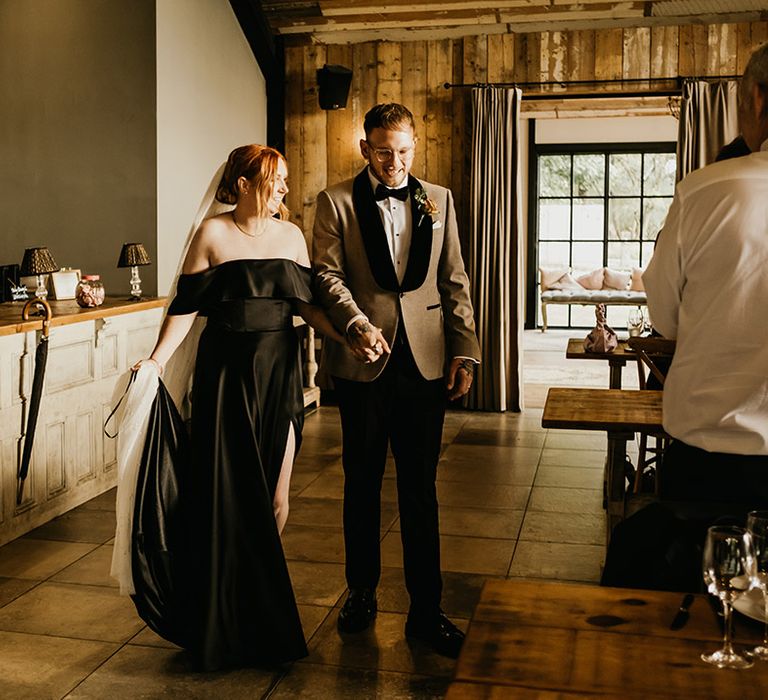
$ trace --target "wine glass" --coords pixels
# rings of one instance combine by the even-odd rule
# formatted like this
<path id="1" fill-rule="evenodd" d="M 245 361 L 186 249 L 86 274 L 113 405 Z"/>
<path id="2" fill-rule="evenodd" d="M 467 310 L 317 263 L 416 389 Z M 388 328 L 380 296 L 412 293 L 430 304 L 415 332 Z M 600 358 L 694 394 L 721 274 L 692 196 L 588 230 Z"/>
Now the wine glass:
<path id="1" fill-rule="evenodd" d="M 701 654 L 702 660 L 720 668 L 740 669 L 752 667 L 753 662 L 736 653 L 732 645 L 732 603 L 739 597 L 758 585 L 754 547 L 750 533 L 745 528 L 730 526 L 713 526 L 708 529 L 703 554 L 703 577 L 709 592 L 722 600 L 724 613 L 724 631 L 723 648 L 709 654 Z"/>
<path id="2" fill-rule="evenodd" d="M 768 661 L 768 511 L 752 511 L 748 514 L 747 523 L 747 529 L 752 536 L 755 552 L 758 575 L 763 595 L 765 624 L 762 644 L 752 649 L 751 656 L 764 661 Z"/>
<path id="3" fill-rule="evenodd" d="M 627 324 L 627 328 L 629 336 L 632 337 L 640 336 L 644 330 L 645 321 L 642 309 L 638 307 L 631 310 L 628 315 Z"/>

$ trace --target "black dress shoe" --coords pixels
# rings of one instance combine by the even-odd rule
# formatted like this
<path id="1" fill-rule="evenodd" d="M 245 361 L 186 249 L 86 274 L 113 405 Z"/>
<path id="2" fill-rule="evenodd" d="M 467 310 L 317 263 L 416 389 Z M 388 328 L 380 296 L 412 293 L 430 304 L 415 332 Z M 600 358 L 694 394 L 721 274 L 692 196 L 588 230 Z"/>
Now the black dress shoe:
<path id="1" fill-rule="evenodd" d="M 337 624 L 340 631 L 347 633 L 356 633 L 367 629 L 376 617 L 377 613 L 377 604 L 375 591 L 370 589 L 354 589 L 349 592 L 348 597 L 339 615 Z"/>
<path id="2" fill-rule="evenodd" d="M 406 638 L 419 640 L 431 646 L 434 651 L 441 655 L 451 658 L 457 658 L 466 635 L 450 621 L 441 611 L 437 616 L 422 619 L 409 615 L 405 627 Z"/>

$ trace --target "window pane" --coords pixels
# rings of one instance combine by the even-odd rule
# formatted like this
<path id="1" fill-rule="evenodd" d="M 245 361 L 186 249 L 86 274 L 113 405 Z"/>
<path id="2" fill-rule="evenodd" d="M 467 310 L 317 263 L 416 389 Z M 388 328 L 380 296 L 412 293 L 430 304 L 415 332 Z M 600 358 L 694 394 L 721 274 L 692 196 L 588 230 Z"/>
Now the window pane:
<path id="1" fill-rule="evenodd" d="M 674 192 L 676 168 L 676 155 L 672 153 L 648 153 L 644 155 L 644 194 L 649 195 L 672 195 Z"/>
<path id="2" fill-rule="evenodd" d="M 644 270 L 648 265 L 652 257 L 654 249 L 654 243 L 642 243 L 642 251 L 641 266 Z"/>
<path id="3" fill-rule="evenodd" d="M 567 243 L 541 242 L 539 245 L 539 266 L 544 267 L 566 267 L 570 265 L 569 256 L 569 251 L 570 245 Z"/>
<path id="4" fill-rule="evenodd" d="M 629 313 L 638 308 L 633 306 L 615 305 L 606 305 L 606 318 L 608 325 L 616 331 L 620 335 L 626 335 Z"/>
<path id="5" fill-rule="evenodd" d="M 648 240 L 655 240 L 659 231 L 662 229 L 667 213 L 673 198 L 651 198 L 644 200 L 643 225 L 643 239 Z"/>
<path id="6" fill-rule="evenodd" d="M 595 305 L 588 305 L 584 306 L 578 305 L 571 305 L 571 327 L 577 327 L 592 328 L 596 325 L 595 309 Z"/>
<path id="7" fill-rule="evenodd" d="M 640 240 L 640 198 L 629 198 L 627 199 L 613 199 L 609 200 L 609 211 L 608 234 L 609 240 Z"/>
<path id="8" fill-rule="evenodd" d="M 572 258 L 572 267 L 577 270 L 590 271 L 603 266 L 603 243 L 577 243 L 573 243 Z"/>
<path id="9" fill-rule="evenodd" d="M 540 196 L 570 196 L 571 164 L 569 155 L 542 155 L 539 159 L 539 192 Z"/>
<path id="10" fill-rule="evenodd" d="M 566 200 L 540 200 L 539 217 L 539 236 L 540 240 L 550 240 L 554 239 L 567 240 L 570 238 L 570 199 Z"/>
<path id="11" fill-rule="evenodd" d="M 604 236 L 604 199 L 574 199 L 573 222 L 573 239 L 582 239 L 603 240 Z"/>
<path id="12" fill-rule="evenodd" d="M 640 185 L 641 175 L 641 154 L 610 154 L 609 185 L 609 195 L 640 195 L 641 191 Z"/>
<path id="13" fill-rule="evenodd" d="M 604 192 L 605 176 L 605 156 L 601 154 L 573 155 L 573 192 L 574 196 L 602 196 Z"/>
<path id="14" fill-rule="evenodd" d="M 640 244 L 632 242 L 610 242 L 608 245 L 608 267 L 615 270 L 623 270 L 627 271 L 634 267 L 640 267 Z"/>
<path id="15" fill-rule="evenodd" d="M 568 306 L 557 304 L 551 304 L 547 306 L 548 325 L 549 327 L 560 326 L 568 326 Z M 541 304 L 539 303 L 537 308 L 538 320 L 538 324 L 540 327 L 543 323 L 541 313 Z"/>

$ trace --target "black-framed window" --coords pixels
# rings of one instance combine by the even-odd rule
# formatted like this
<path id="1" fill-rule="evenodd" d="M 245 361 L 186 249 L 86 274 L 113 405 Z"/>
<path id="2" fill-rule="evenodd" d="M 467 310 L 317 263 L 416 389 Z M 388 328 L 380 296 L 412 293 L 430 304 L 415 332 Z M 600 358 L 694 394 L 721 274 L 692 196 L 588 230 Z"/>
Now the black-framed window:
<path id="1" fill-rule="evenodd" d="M 610 144 L 581 144 L 535 145 L 532 151 L 534 161 L 530 170 L 530 244 L 534 254 L 529 256 L 529 297 L 528 327 L 541 325 L 538 267 L 567 268 L 587 272 L 605 266 L 616 270 L 629 271 L 635 267 L 645 267 L 650 259 L 657 234 L 662 227 L 674 193 L 676 164 L 675 143 Z M 551 305 L 548 309 L 548 325 L 554 327 L 590 327 L 594 325 L 594 310 L 590 307 Z M 612 307 L 608 314 L 626 313 L 626 308 Z"/>

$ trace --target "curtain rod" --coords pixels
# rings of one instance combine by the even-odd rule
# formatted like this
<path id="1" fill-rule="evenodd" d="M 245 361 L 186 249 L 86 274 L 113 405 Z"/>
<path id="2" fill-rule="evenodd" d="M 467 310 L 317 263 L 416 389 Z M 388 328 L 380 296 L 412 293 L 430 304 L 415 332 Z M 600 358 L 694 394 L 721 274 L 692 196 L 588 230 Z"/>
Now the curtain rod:
<path id="1" fill-rule="evenodd" d="M 739 80 L 741 75 L 723 75 L 721 76 L 684 76 L 649 78 L 621 79 L 584 80 L 543 81 L 521 82 L 497 82 L 455 83 L 445 82 L 442 86 L 446 89 L 458 88 L 509 87 L 531 87 L 536 86 L 540 87 L 553 86 L 566 87 L 579 85 L 584 86 L 618 85 L 637 83 L 664 83 L 675 82 L 679 91 L 684 82 L 700 80 L 704 81 L 727 80 Z M 607 94 L 599 94 L 599 96 L 610 96 L 611 92 Z M 616 97 L 623 93 L 615 92 Z M 638 94 L 650 94 L 646 92 Z"/>

